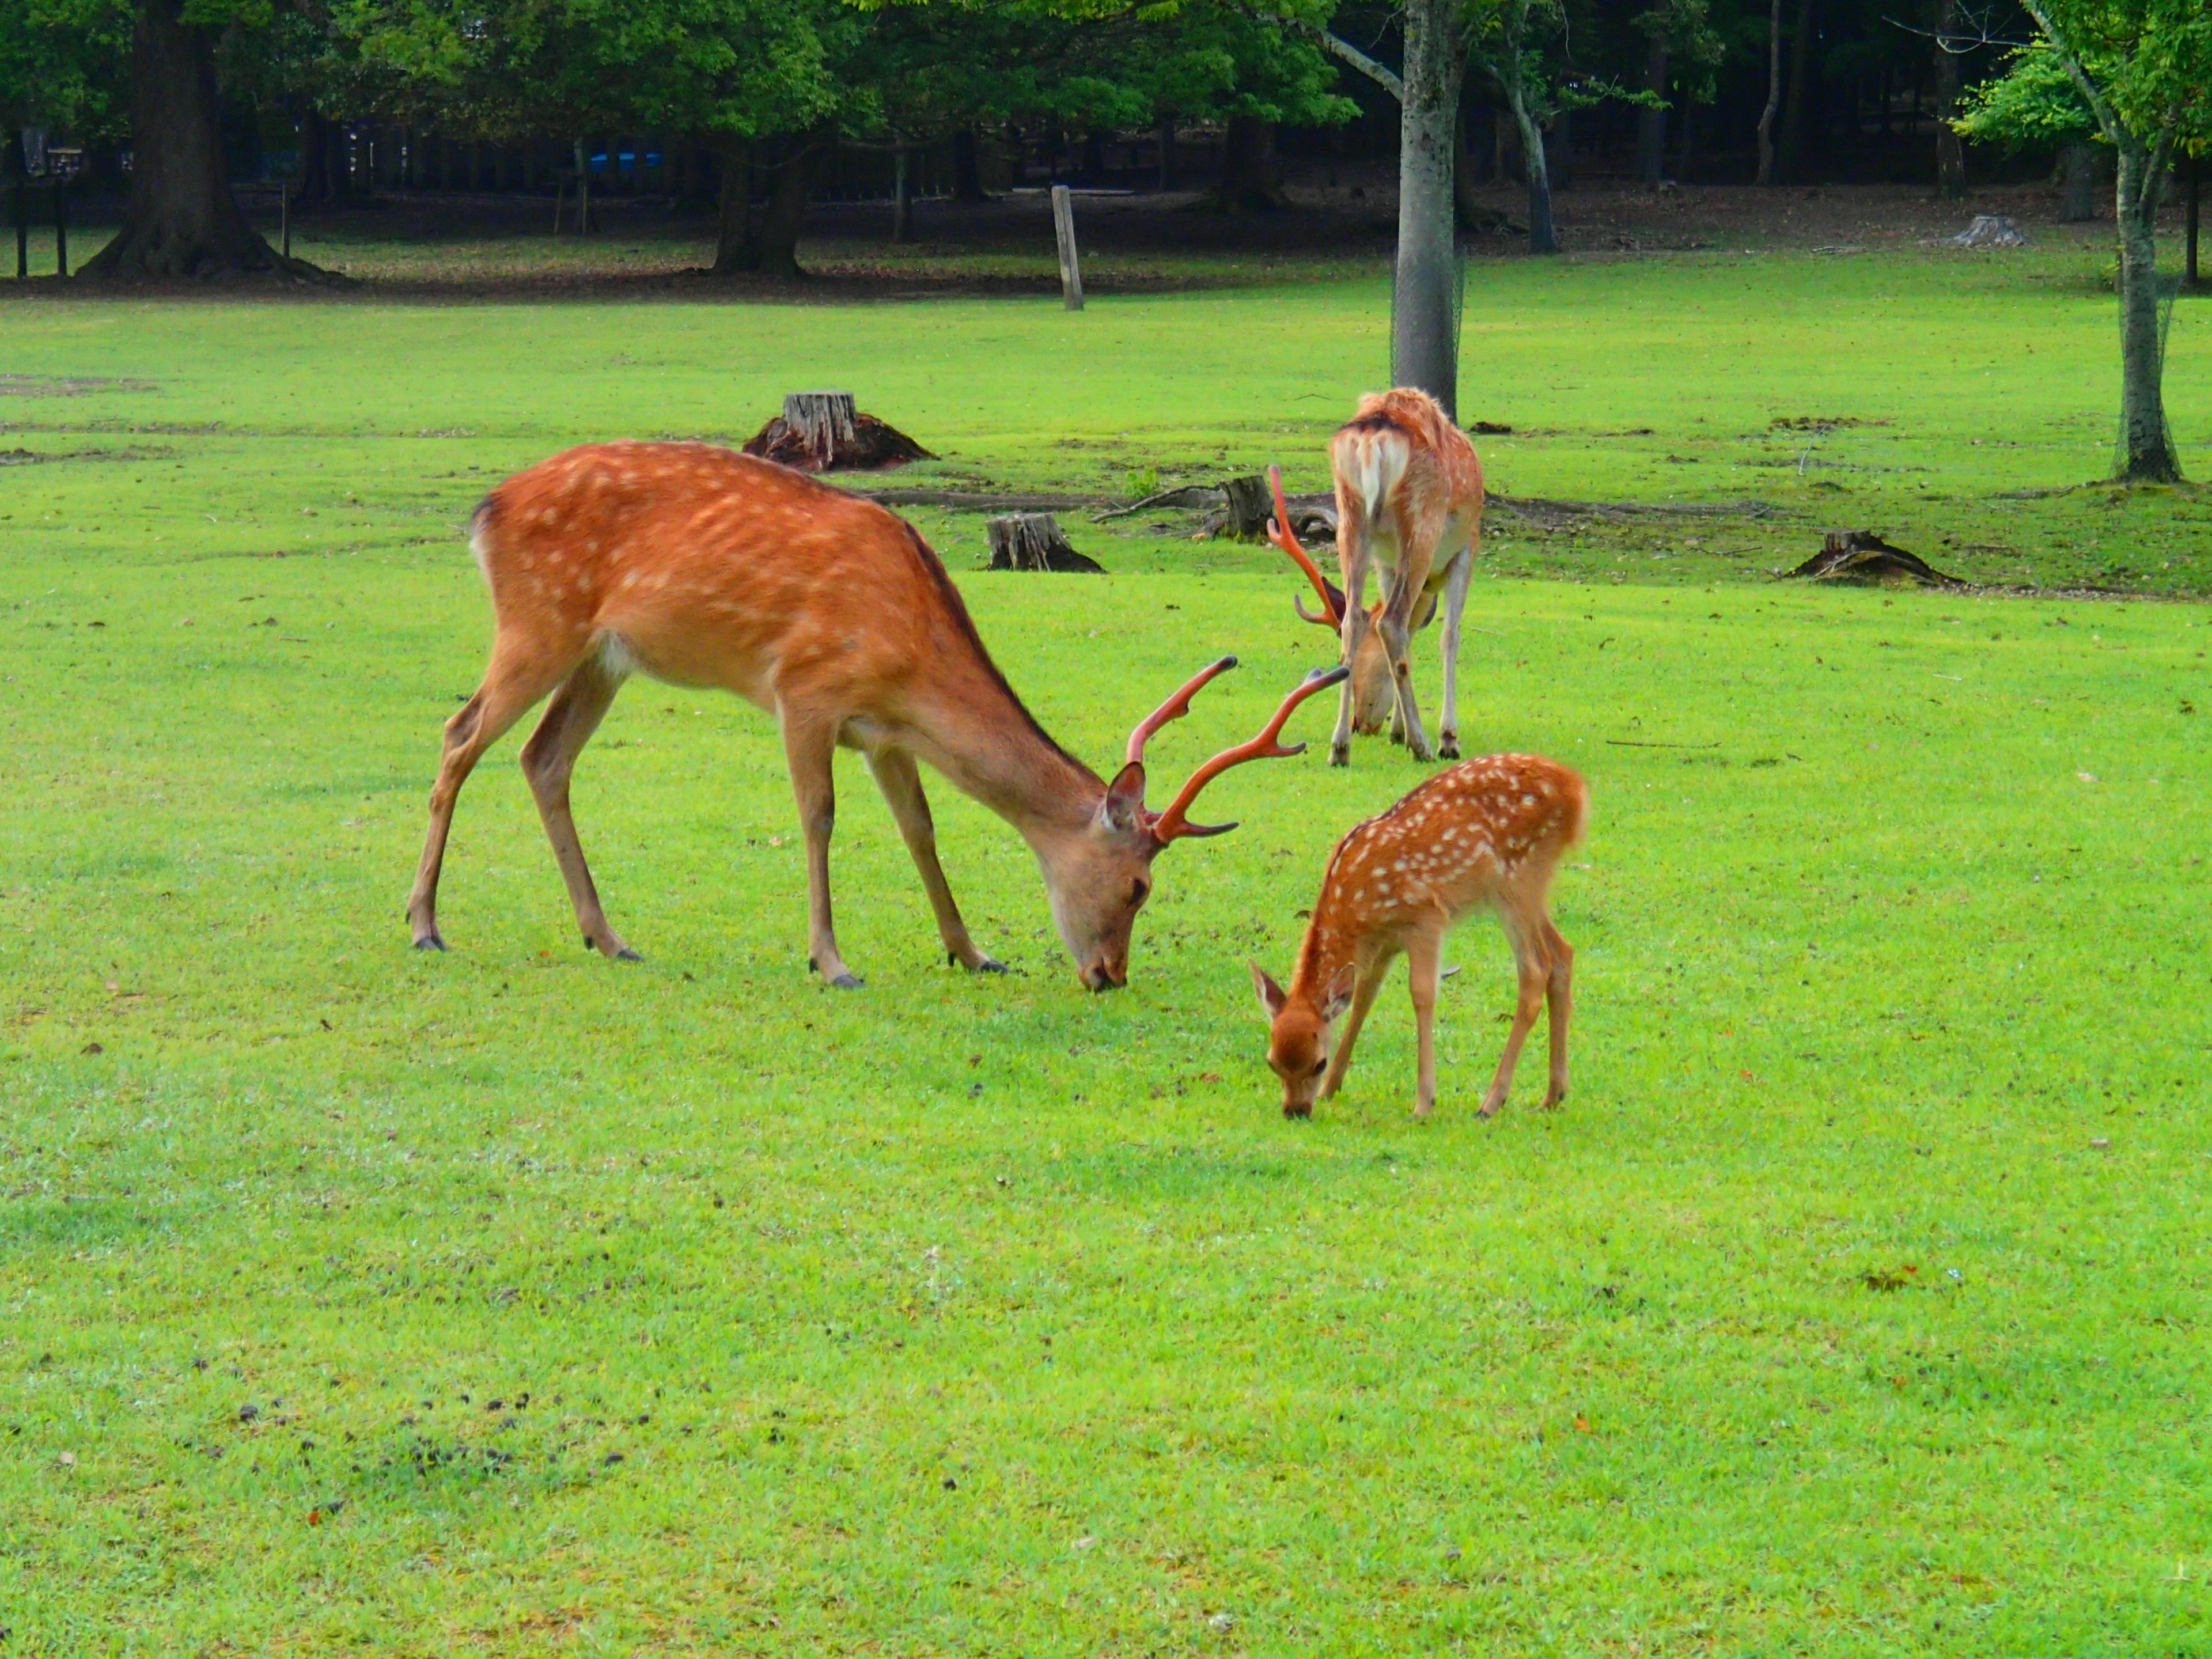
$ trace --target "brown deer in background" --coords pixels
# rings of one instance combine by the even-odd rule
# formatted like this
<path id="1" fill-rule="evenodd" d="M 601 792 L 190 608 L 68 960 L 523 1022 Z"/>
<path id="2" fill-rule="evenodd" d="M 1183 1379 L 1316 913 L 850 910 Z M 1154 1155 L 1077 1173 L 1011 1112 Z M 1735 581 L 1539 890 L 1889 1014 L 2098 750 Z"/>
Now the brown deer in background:
<path id="1" fill-rule="evenodd" d="M 777 716 L 806 845 L 810 963 L 833 985 L 856 986 L 833 937 L 828 857 L 834 819 L 833 752 L 839 744 L 861 750 L 921 874 L 950 960 L 975 971 L 1003 970 L 971 940 L 940 867 L 917 762 L 926 762 L 1016 827 L 1039 860 L 1057 927 L 1085 987 L 1100 991 L 1125 982 L 1132 923 L 1151 892 L 1152 860 L 1174 840 L 1232 829 L 1189 823 L 1186 812 L 1204 783 L 1237 761 L 1297 752 L 1274 741 L 1295 706 L 1343 676 L 1316 675 L 1292 692 L 1261 734 L 1201 765 L 1164 811 L 1145 807 L 1144 741 L 1236 659 L 1225 656 L 1194 678 L 1134 730 L 1120 772 L 1105 782 L 1046 735 L 994 665 L 941 562 L 913 526 L 883 507 L 776 465 L 704 444 L 622 442 L 572 448 L 506 480 L 476 510 L 471 543 L 491 591 L 497 629 L 483 684 L 447 726 L 428 835 L 407 911 L 417 948 L 445 949 L 434 915 L 441 864 L 458 792 L 483 752 L 541 698 L 552 698 L 520 757 L 586 943 L 611 958 L 635 957 L 605 919 L 569 811 L 569 779 L 579 754 L 633 670 L 682 685 L 726 688 Z"/>
<path id="2" fill-rule="evenodd" d="M 1328 584 L 1295 542 L 1274 471 L 1277 515 L 1270 532 L 1313 580 L 1342 638 L 1343 661 L 1352 668 L 1331 744 L 1331 764 L 1347 764 L 1353 730 L 1379 730 L 1385 697 L 1394 710 L 1393 730 L 1422 761 L 1433 758 L 1412 687 L 1407 641 L 1442 603 L 1443 693 L 1437 752 L 1457 758 L 1456 674 L 1462 615 L 1479 540 L 1485 488 L 1480 460 L 1471 443 L 1427 394 L 1412 388 L 1364 396 L 1353 418 L 1332 436 L 1330 454 L 1338 515 L 1337 544 L 1341 589 Z M 1363 603 L 1370 562 L 1380 567 L 1382 597 L 1371 608 Z"/>
<path id="3" fill-rule="evenodd" d="M 1549 919 L 1547 896 L 1557 861 L 1582 832 L 1587 807 L 1584 784 L 1572 769 L 1540 757 L 1506 754 L 1471 760 L 1434 775 L 1385 811 L 1347 831 L 1330 856 L 1287 990 L 1278 986 L 1256 961 L 1249 964 L 1256 993 L 1270 1021 L 1268 1061 L 1282 1082 L 1284 1114 L 1301 1117 L 1340 1087 L 1363 1024 L 1392 961 L 1407 955 L 1419 1044 L 1415 1114 L 1426 1115 L 1435 1101 L 1434 1014 L 1443 935 L 1468 912 L 1485 904 L 1497 911 L 1517 963 L 1518 996 L 1511 1029 L 1480 1113 L 1492 1116 L 1506 1099 L 1522 1046 L 1540 1006 L 1549 1003 L 1550 1067 L 1545 1108 L 1555 1106 L 1566 1094 L 1572 951 Z M 1340 1017 L 1346 1020 L 1332 1053 L 1330 1031 Z"/>

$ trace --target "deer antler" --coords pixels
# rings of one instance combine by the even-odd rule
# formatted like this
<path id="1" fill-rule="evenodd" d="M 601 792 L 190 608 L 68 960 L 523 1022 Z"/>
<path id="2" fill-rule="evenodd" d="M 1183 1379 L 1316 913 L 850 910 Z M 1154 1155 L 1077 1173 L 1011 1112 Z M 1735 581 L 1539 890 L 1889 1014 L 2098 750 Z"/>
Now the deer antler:
<path id="1" fill-rule="evenodd" d="M 1294 608 L 1304 621 L 1340 628 L 1345 611 L 1344 595 L 1322 575 L 1291 532 L 1278 466 L 1270 465 L 1268 474 L 1275 506 L 1275 516 L 1269 520 L 1268 535 L 1304 572 L 1321 597 L 1327 614 L 1319 616 L 1306 611 L 1300 601 L 1294 597 Z"/>
<path id="2" fill-rule="evenodd" d="M 1341 665 L 1329 670 L 1310 670 L 1302 683 L 1284 701 L 1270 720 L 1255 738 L 1217 754 L 1196 769 L 1166 808 L 1151 819 L 1149 826 L 1155 840 L 1164 845 L 1179 837 L 1215 836 L 1237 827 L 1234 823 L 1215 825 L 1194 823 L 1187 819 L 1186 811 L 1206 785 L 1213 778 L 1236 764 L 1257 758 L 1285 757 L 1302 752 L 1306 744 L 1282 746 L 1276 741 L 1285 724 L 1299 704 L 1314 695 L 1346 679 L 1350 671 Z"/>
<path id="3" fill-rule="evenodd" d="M 1125 764 L 1141 762 L 1146 739 L 1162 726 L 1188 712 L 1191 697 L 1220 673 L 1238 667 L 1238 659 L 1233 655 L 1226 655 L 1212 663 L 1190 679 L 1133 729 L 1128 739 L 1125 753 Z"/>

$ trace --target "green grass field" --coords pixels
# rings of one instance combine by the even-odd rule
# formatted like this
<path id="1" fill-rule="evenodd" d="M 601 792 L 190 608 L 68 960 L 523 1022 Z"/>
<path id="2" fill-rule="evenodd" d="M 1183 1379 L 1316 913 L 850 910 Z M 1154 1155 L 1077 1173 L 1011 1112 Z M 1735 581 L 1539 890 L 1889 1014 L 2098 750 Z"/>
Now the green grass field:
<path id="1" fill-rule="evenodd" d="M 1 376 L 0 623 L 0 1568 L 7 1653 L 2184 1655 L 2212 1653 L 2207 1101 L 2212 615 L 2199 603 L 1816 591 L 1765 582 L 1833 523 L 1866 524 L 1982 580 L 2212 591 L 2203 495 L 2099 489 L 2113 402 L 2111 307 L 2081 270 L 1901 257 L 1500 268 L 1468 315 L 1466 413 L 1516 426 L 1483 446 L 1496 486 L 1524 496 L 1770 502 L 1765 517 L 1499 523 L 1462 661 L 1468 742 L 1558 755 L 1589 780 L 1593 830 L 1556 892 L 1578 960 L 1575 1092 L 1564 1113 L 1473 1116 L 1511 997 L 1503 943 L 1470 925 L 1443 995 L 1439 1112 L 1416 1125 L 1402 979 L 1377 1009 L 1346 1094 L 1303 1126 L 1279 1119 L 1244 959 L 1285 966 L 1331 840 L 1425 774 L 1382 744 L 1239 769 L 1206 798 L 1243 830 L 1164 856 L 1123 994 L 1079 990 L 1013 832 L 937 786 L 947 871 L 1006 980 L 949 972 L 887 811 L 841 761 L 839 940 L 868 988 L 833 994 L 805 972 L 802 857 L 770 725 L 726 698 L 633 684 L 579 769 L 576 809 L 613 921 L 648 959 L 617 967 L 583 953 L 508 741 L 464 795 L 440 915 L 453 954 L 412 954 L 400 916 L 442 720 L 476 682 L 489 616 L 459 526 L 487 483 L 583 437 L 750 432 L 785 388 L 838 383 L 943 453 L 921 477 L 1106 492 L 1274 460 L 1318 488 L 1320 438 L 1380 372 L 1384 291 L 1371 281 L 1099 301 L 784 305 L 17 302 Z M 1291 617 L 1279 556 L 1066 519 L 1108 578 L 961 577 L 985 638 L 1050 732 L 1097 764 L 1164 690 L 1224 649 L 1245 662 L 1153 744 L 1163 775 L 1249 731 L 1326 646 Z M 2212 343 L 2188 309 L 2174 326 L 2168 392 L 2191 472 L 2212 473 Z M 924 513 L 956 571 L 981 550 L 974 516 Z"/>

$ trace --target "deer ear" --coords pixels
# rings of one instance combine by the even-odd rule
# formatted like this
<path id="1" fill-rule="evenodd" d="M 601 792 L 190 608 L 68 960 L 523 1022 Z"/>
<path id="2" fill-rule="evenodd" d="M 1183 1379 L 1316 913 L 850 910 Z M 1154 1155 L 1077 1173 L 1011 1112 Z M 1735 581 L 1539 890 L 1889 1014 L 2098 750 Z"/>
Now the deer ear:
<path id="1" fill-rule="evenodd" d="M 1130 762 L 1120 770 L 1109 786 L 1099 810 L 1101 820 L 1108 826 L 1117 830 L 1128 830 L 1140 823 L 1146 786 L 1146 775 L 1142 762 Z"/>
<path id="2" fill-rule="evenodd" d="M 1325 994 L 1321 1010 L 1324 1022 L 1332 1024 L 1343 1014 L 1351 1003 L 1357 976 L 1355 964 L 1346 963 L 1333 978 Z"/>
<path id="3" fill-rule="evenodd" d="M 1279 1012 L 1286 1000 L 1285 994 L 1255 960 L 1249 960 L 1249 964 L 1255 992 L 1265 1012 L 1271 1020 Z"/>

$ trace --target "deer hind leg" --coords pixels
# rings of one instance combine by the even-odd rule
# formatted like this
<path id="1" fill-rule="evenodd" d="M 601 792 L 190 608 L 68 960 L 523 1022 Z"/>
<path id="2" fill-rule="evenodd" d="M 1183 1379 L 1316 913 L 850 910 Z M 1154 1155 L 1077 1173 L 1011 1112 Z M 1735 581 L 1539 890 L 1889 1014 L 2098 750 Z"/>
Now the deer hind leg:
<path id="1" fill-rule="evenodd" d="M 1561 1103 L 1568 1091 L 1568 1029 L 1571 1017 L 1573 949 L 1546 916 L 1543 927 L 1550 957 L 1547 989 L 1549 1045 L 1549 1073 L 1543 1108 L 1549 1110 Z"/>
<path id="2" fill-rule="evenodd" d="M 1338 715 L 1330 742 L 1329 765 L 1348 765 L 1356 702 L 1356 680 L 1359 666 L 1361 645 L 1370 624 L 1364 601 L 1370 554 L 1370 529 L 1364 508 L 1345 499 L 1340 493 L 1339 571 L 1346 599 L 1341 629 L 1342 662 L 1353 672 L 1340 686 Z"/>
<path id="3" fill-rule="evenodd" d="M 1331 1098 L 1339 1091 L 1351 1063 L 1356 1042 L 1396 953 L 1388 949 L 1376 951 L 1359 968 L 1355 981 L 1352 1000 L 1346 1016 L 1344 1028 L 1335 1043 L 1319 1095 L 1322 1098 Z"/>
<path id="4" fill-rule="evenodd" d="M 1443 526 L 1438 515 L 1428 510 L 1411 515 L 1393 507 L 1399 560 L 1379 620 L 1395 684 L 1397 707 L 1407 744 L 1416 758 L 1425 762 L 1435 758 L 1420 718 L 1411 676 L 1409 650 L 1413 614 L 1425 589 L 1435 548 Z"/>
<path id="5" fill-rule="evenodd" d="M 1436 1097 L 1436 1068 L 1434 1042 L 1434 1016 L 1440 978 L 1442 927 L 1421 929 L 1408 940 L 1409 989 L 1416 1021 L 1418 1062 L 1415 1115 L 1425 1117 L 1431 1112 Z"/>
<path id="6" fill-rule="evenodd" d="M 596 653 L 578 665 L 559 687 L 521 753 L 521 764 L 563 877 L 586 945 L 612 959 L 641 960 L 640 954 L 623 942 L 606 920 L 578 836 L 570 808 L 569 785 L 575 761 L 616 697 L 623 677 Z"/>
<path id="7" fill-rule="evenodd" d="M 442 860 L 459 790 L 483 752 L 563 678 L 574 657 L 517 648 L 505 641 L 495 642 L 490 663 L 477 690 L 445 724 L 441 761 L 430 798 L 428 829 L 406 910 L 414 948 L 443 951 L 447 948 L 436 925 L 435 909 Z"/>
<path id="8" fill-rule="evenodd" d="M 1456 708 L 1456 680 L 1463 610 L 1474 561 L 1472 541 L 1457 554 L 1449 571 L 1443 596 L 1443 617 L 1439 645 L 1443 666 L 1443 688 L 1439 715 L 1438 756 L 1454 761 L 1461 757 Z"/>
<path id="9" fill-rule="evenodd" d="M 870 751 L 866 761 L 924 884 L 950 961 L 972 971 L 1005 973 L 1005 965 L 981 951 L 969 936 L 938 859 L 933 819 L 914 756 L 905 750 L 888 747 Z"/>
<path id="10" fill-rule="evenodd" d="M 842 989 L 857 988 L 864 982 L 848 969 L 835 942 L 830 887 L 830 845 L 835 821 L 834 757 L 838 732 L 837 722 L 795 713 L 787 705 L 781 712 L 787 763 L 805 843 L 808 888 L 808 963 L 826 981 Z"/>
<path id="11" fill-rule="evenodd" d="M 1500 916 L 1516 960 L 1517 983 L 1516 1005 L 1506 1042 L 1495 1074 L 1479 1111 L 1486 1118 L 1494 1115 L 1505 1103 L 1524 1041 L 1544 1003 L 1551 975 L 1547 937 L 1548 924 L 1539 901 L 1533 906 L 1509 900 Z"/>

